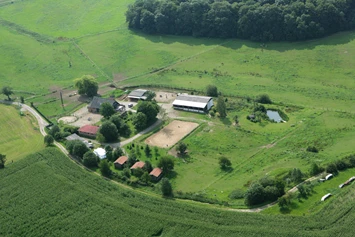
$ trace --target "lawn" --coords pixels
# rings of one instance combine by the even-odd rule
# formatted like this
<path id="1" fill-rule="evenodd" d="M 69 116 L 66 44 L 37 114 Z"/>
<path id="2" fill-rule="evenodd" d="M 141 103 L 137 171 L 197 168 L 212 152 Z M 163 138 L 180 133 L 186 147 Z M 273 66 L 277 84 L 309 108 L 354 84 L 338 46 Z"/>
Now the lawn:
<path id="1" fill-rule="evenodd" d="M 351 223 L 354 217 L 353 209 L 355 204 L 352 200 L 355 190 L 350 188 L 344 194 L 341 208 L 334 202 L 330 202 L 325 205 L 325 210 L 314 216 L 304 217 L 273 216 L 248 213 L 240 213 L 191 204 L 185 201 L 171 200 L 144 194 L 127 189 L 83 169 L 71 161 L 56 149 L 51 148 L 29 156 L 0 171 L 0 199 L 2 200 L 0 212 L 0 221 L 5 228 L 0 228 L 0 236 L 75 236 L 81 235 L 100 236 L 118 235 L 137 236 L 242 236 L 275 236 L 275 232 L 281 236 L 291 235 L 314 236 L 329 236 L 341 233 L 346 236 L 352 233 Z M 105 219 L 105 226 L 101 223 Z"/>
<path id="2" fill-rule="evenodd" d="M 44 146 L 43 142 L 43 138 L 39 131 L 37 122 L 35 118 L 31 115 L 27 113 L 24 113 L 24 116 L 20 116 L 19 109 L 12 106 L 0 104 L 0 107 L 2 115 L 0 117 L 0 129 L 1 133 L 0 142 L 0 153 L 6 155 L 7 160 L 7 164 L 11 165 L 13 161 L 15 162 L 34 152 L 41 150 Z"/>

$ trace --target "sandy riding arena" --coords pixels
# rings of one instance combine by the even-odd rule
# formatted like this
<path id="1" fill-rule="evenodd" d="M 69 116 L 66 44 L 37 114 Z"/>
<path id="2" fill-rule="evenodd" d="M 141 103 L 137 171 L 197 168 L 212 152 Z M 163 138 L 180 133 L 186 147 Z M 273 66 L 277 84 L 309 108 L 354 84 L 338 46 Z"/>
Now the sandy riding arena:
<path id="1" fill-rule="evenodd" d="M 157 133 L 151 136 L 145 140 L 145 143 L 152 146 L 157 146 L 163 148 L 168 148 L 172 146 L 195 129 L 195 128 L 199 126 L 199 124 L 190 122 L 187 122 L 175 120 L 172 122 L 167 126 L 162 129 Z"/>

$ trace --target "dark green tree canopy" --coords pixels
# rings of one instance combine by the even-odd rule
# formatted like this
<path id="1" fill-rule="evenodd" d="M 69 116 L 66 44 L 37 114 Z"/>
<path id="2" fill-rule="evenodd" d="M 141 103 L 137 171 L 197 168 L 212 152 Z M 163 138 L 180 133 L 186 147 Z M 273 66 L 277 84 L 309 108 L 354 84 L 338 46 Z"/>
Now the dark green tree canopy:
<path id="1" fill-rule="evenodd" d="M 159 112 L 159 105 L 156 103 L 152 101 L 140 101 L 138 104 L 137 113 L 141 112 L 141 113 L 145 114 L 147 119 L 147 123 L 149 123 L 153 122 L 156 118 L 156 117 Z"/>
<path id="2" fill-rule="evenodd" d="M 53 144 L 54 143 L 54 139 L 53 136 L 52 136 L 48 134 L 48 136 L 47 134 L 44 138 L 44 143 L 47 145 L 45 146 L 49 146 Z"/>
<path id="3" fill-rule="evenodd" d="M 209 96 L 217 97 L 218 95 L 218 91 L 216 86 L 212 85 L 208 85 L 206 88 L 206 95 Z"/>
<path id="4" fill-rule="evenodd" d="M 85 75 L 80 78 L 76 79 L 75 80 L 75 86 L 78 90 L 78 93 L 81 95 L 86 95 L 90 97 L 97 95 L 98 88 L 98 84 L 93 76 L 87 75 Z"/>
<path id="5" fill-rule="evenodd" d="M 169 197 L 173 196 L 172 186 L 168 178 L 162 178 L 161 183 L 161 187 L 162 195 L 165 197 Z"/>
<path id="6" fill-rule="evenodd" d="M 2 86 L 2 91 L 0 92 L 8 97 L 8 100 L 11 100 L 10 95 L 14 94 L 14 93 L 11 87 L 5 86 L 3 88 Z"/>
<path id="7" fill-rule="evenodd" d="M 137 113 L 137 114 L 133 116 L 132 122 L 135 127 L 137 130 L 141 130 L 145 128 L 146 128 L 147 124 L 147 117 L 144 113 L 140 112 Z"/>
<path id="8" fill-rule="evenodd" d="M 6 159 L 6 155 L 2 154 L 0 154 L 0 168 L 4 168 L 5 166 Z"/>
<path id="9" fill-rule="evenodd" d="M 83 163 L 85 166 L 90 168 L 91 167 L 97 167 L 98 163 L 98 158 L 92 151 L 88 151 L 84 154 L 83 159 Z"/>
<path id="10" fill-rule="evenodd" d="M 100 113 L 103 117 L 107 119 L 111 117 L 111 116 L 115 114 L 115 110 L 113 106 L 111 106 L 113 105 L 107 102 L 100 104 Z"/>
<path id="11" fill-rule="evenodd" d="M 220 117 L 223 118 L 225 118 L 227 116 L 226 111 L 226 106 L 225 101 L 222 96 L 219 96 L 217 102 L 217 107 L 216 105 L 217 113 L 218 111 Z"/>
<path id="12" fill-rule="evenodd" d="M 316 1 L 286 0 L 251 0 L 247 1 L 235 0 L 177 0 L 173 1 L 169 0 L 152 0 L 148 1 L 140 0 L 136 0 L 134 4 L 130 5 L 126 13 L 126 20 L 130 28 L 134 29 L 141 30 L 145 33 L 152 34 L 156 33 L 161 34 L 182 35 L 186 35 L 198 37 L 236 38 L 248 39 L 256 41 L 295 41 L 316 38 L 331 34 L 336 32 L 355 28 L 355 4 L 351 1 L 338 1 L 320 0 Z M 261 48 L 267 47 L 262 44 Z"/>
<path id="13" fill-rule="evenodd" d="M 103 135 L 105 139 L 105 142 L 113 142 L 117 140 L 118 138 L 118 132 L 116 127 L 112 122 L 108 121 L 105 121 L 101 126 L 99 130 L 99 133 Z"/>
<path id="14" fill-rule="evenodd" d="M 168 173 L 174 169 L 174 160 L 171 158 L 167 156 L 163 156 L 165 157 L 161 157 L 158 162 L 157 166 L 163 170 L 163 172 Z"/>

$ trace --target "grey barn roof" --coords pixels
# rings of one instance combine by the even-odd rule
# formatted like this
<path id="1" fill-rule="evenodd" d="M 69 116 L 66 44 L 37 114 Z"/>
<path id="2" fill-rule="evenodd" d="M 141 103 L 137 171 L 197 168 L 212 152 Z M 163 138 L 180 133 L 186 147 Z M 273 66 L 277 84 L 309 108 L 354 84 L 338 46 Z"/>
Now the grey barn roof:
<path id="1" fill-rule="evenodd" d="M 134 90 L 131 92 L 130 93 L 128 96 L 129 97 L 137 98 L 142 97 L 143 97 L 143 96 L 147 91 L 148 90 L 141 89 L 137 89 L 135 90 Z"/>
<path id="2" fill-rule="evenodd" d="M 175 100 L 173 103 L 174 106 L 182 106 L 193 107 L 202 109 L 205 108 L 205 107 L 212 98 L 212 97 L 201 96 L 187 95 L 179 95 Z"/>
<path id="3" fill-rule="evenodd" d="M 95 96 L 88 106 L 88 108 L 94 108 L 99 109 L 102 103 L 108 102 L 109 103 L 115 107 L 114 105 L 115 101 L 117 104 L 119 103 L 114 100 L 115 99 L 109 98 L 103 98 Z"/>
<path id="4" fill-rule="evenodd" d="M 83 141 L 84 139 L 79 136 L 78 135 L 74 133 L 75 134 L 72 134 L 66 137 L 66 140 L 70 141 L 74 140 L 78 140 Z"/>

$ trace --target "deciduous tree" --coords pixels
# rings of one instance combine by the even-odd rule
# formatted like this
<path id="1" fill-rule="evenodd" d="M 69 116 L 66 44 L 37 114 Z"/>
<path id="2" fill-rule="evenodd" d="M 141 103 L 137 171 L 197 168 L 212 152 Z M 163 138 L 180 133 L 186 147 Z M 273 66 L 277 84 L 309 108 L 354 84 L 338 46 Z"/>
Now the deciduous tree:
<path id="1" fill-rule="evenodd" d="M 100 113 L 104 118 L 108 119 L 113 115 L 115 114 L 115 110 L 113 106 L 111 106 L 113 105 L 107 102 L 100 104 Z"/>
<path id="2" fill-rule="evenodd" d="M 6 159 L 6 155 L 2 154 L 0 154 L 0 168 L 4 168 L 5 166 Z"/>
<path id="3" fill-rule="evenodd" d="M 98 84 L 95 79 L 95 78 L 89 75 L 85 75 L 80 78 L 76 79 L 75 80 L 75 86 L 78 90 L 78 93 L 81 95 L 86 95 L 90 97 L 97 95 L 98 88 Z"/>
<path id="4" fill-rule="evenodd" d="M 85 153 L 83 157 L 83 164 L 87 167 L 91 168 L 92 167 L 97 167 L 98 163 L 98 157 L 91 151 L 89 151 Z"/>
<path id="5" fill-rule="evenodd" d="M 49 134 L 44 137 L 44 142 L 46 145 L 47 146 L 51 146 L 54 142 L 54 138 L 50 135 Z"/>
<path id="6" fill-rule="evenodd" d="M 144 113 L 140 112 L 137 113 L 137 114 L 133 116 L 132 122 L 136 129 L 139 131 L 145 128 L 146 128 L 147 124 L 147 117 Z"/>
<path id="7" fill-rule="evenodd" d="M 14 94 L 14 93 L 11 87 L 7 86 L 3 86 L 5 87 L 2 87 L 2 91 L 1 93 L 7 96 L 9 101 L 11 100 L 10 95 Z"/>
<path id="8" fill-rule="evenodd" d="M 102 175 L 106 177 L 110 177 L 112 173 L 112 172 L 109 165 L 108 161 L 105 159 L 101 161 L 100 164 L 100 171 Z"/>
<path id="9" fill-rule="evenodd" d="M 221 169 L 225 170 L 230 169 L 232 164 L 230 160 L 227 157 L 223 156 L 219 158 L 219 164 Z"/>
<path id="10" fill-rule="evenodd" d="M 223 118 L 225 118 L 227 116 L 226 111 L 226 106 L 225 101 L 222 96 L 219 96 L 217 102 L 217 112 L 218 112 L 220 117 Z"/>
<path id="11" fill-rule="evenodd" d="M 105 139 L 105 142 L 113 142 L 117 140 L 118 138 L 118 132 L 116 127 L 112 122 L 108 121 L 105 121 L 101 126 L 99 130 L 99 133 L 102 134 Z"/>
<path id="12" fill-rule="evenodd" d="M 163 172 L 168 173 L 174 169 L 174 160 L 171 158 L 167 156 L 164 156 L 160 158 L 158 162 L 157 166 L 163 170 Z"/>
<path id="13" fill-rule="evenodd" d="M 176 146 L 176 150 L 180 155 L 184 155 L 187 149 L 187 145 L 183 142 L 179 142 Z"/>
<path id="14" fill-rule="evenodd" d="M 218 90 L 216 86 L 212 85 L 208 85 L 206 88 L 206 95 L 209 96 L 217 97 L 218 95 Z"/>
<path id="15" fill-rule="evenodd" d="M 162 178 L 161 183 L 161 187 L 162 195 L 165 197 L 169 197 L 173 196 L 173 193 L 172 186 L 168 178 Z"/>

